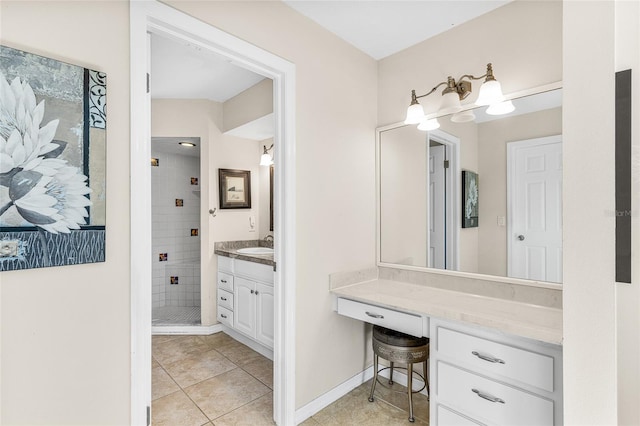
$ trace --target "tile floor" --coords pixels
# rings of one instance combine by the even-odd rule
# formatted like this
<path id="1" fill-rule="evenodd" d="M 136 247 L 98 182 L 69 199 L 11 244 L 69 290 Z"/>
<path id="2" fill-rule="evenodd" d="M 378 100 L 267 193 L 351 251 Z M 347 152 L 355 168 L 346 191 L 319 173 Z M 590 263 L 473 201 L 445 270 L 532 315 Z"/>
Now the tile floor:
<path id="1" fill-rule="evenodd" d="M 187 325 L 199 325 L 201 321 L 201 307 L 181 307 L 165 306 L 163 307 L 157 307 L 152 309 L 152 326 Z"/>
<path id="2" fill-rule="evenodd" d="M 271 361 L 223 333 L 207 336 L 153 336 L 152 425 L 157 426 L 165 425 L 198 426 L 249 425 L 253 426 L 272 425 L 273 366 Z M 408 404 L 404 386 L 393 385 L 400 393 L 377 385 L 375 402 L 371 403 L 367 400 L 371 382 L 368 381 L 302 423 L 306 426 L 323 425 L 408 425 Z M 428 400 L 423 394 L 414 394 L 415 425 L 428 425 Z"/>

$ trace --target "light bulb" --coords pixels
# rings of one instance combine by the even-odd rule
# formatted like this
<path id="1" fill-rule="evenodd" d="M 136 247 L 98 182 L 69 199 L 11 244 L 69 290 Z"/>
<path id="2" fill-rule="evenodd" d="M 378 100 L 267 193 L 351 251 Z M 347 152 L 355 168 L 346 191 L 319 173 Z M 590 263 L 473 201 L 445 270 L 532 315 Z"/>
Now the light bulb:
<path id="1" fill-rule="evenodd" d="M 260 164 L 260 166 L 269 166 L 274 163 L 273 162 L 271 156 L 267 153 L 265 153 L 261 155 Z"/>
<path id="2" fill-rule="evenodd" d="M 416 124 L 420 123 L 423 118 L 425 114 L 422 105 L 416 102 L 410 105 L 407 109 L 407 113 L 406 118 L 404 122 L 406 124 Z"/>
<path id="3" fill-rule="evenodd" d="M 478 97 L 475 103 L 479 106 L 491 105 L 502 102 L 505 98 L 502 92 L 500 83 L 496 80 L 490 80 L 486 81 L 481 85 Z"/>
<path id="4" fill-rule="evenodd" d="M 472 121 L 476 118 L 474 113 L 471 109 L 466 111 L 460 112 L 452 115 L 451 117 L 451 121 L 457 123 L 463 123 Z"/>
<path id="5" fill-rule="evenodd" d="M 425 119 L 422 121 L 420 123 L 417 127 L 418 130 L 425 131 L 429 131 L 434 130 L 440 127 L 440 125 L 437 119 L 435 118 L 431 118 L 433 119 Z"/>
<path id="6" fill-rule="evenodd" d="M 510 99 L 503 102 L 491 105 L 487 108 L 486 113 L 490 115 L 502 115 L 507 114 L 514 111 L 515 107 Z"/>
<path id="7" fill-rule="evenodd" d="M 459 96 L 457 92 L 453 91 L 447 93 L 442 96 L 442 102 L 440 110 L 438 111 L 438 115 L 445 115 L 454 113 L 459 112 L 462 108 Z"/>

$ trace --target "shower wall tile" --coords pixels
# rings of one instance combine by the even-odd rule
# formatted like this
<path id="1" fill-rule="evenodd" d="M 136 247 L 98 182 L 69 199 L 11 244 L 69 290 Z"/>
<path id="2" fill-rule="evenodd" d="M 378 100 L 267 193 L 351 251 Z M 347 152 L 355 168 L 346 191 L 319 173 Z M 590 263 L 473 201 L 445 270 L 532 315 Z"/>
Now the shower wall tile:
<path id="1" fill-rule="evenodd" d="M 170 306 L 200 306 L 200 236 L 191 236 L 191 229 L 200 228 L 200 199 L 199 186 L 191 184 L 191 177 L 199 178 L 199 158 L 168 154 L 152 151 L 152 156 L 159 159 L 159 167 L 152 167 L 152 231 L 153 235 L 152 248 L 155 254 L 153 268 L 153 307 Z M 158 253 L 168 253 L 168 262 L 158 262 Z M 170 285 L 170 276 L 179 276 L 179 285 Z M 182 200 L 182 206 L 176 207 L 176 199 Z"/>

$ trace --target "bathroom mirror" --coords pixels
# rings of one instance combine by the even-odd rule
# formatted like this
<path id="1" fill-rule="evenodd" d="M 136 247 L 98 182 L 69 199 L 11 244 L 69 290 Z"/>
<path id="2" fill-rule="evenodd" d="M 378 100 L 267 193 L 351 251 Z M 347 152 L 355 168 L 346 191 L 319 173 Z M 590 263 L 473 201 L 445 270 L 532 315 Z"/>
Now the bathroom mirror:
<path id="1" fill-rule="evenodd" d="M 558 83 L 510 96 L 515 106 L 515 111 L 507 115 L 491 116 L 484 112 L 485 108 L 466 107 L 476 115 L 474 121 L 453 123 L 450 116 L 439 117 L 440 128 L 430 132 L 418 131 L 416 126 L 399 123 L 377 129 L 378 265 L 385 266 L 478 274 L 514 281 L 523 279 L 541 282 L 561 283 L 562 269 L 562 86 Z"/>

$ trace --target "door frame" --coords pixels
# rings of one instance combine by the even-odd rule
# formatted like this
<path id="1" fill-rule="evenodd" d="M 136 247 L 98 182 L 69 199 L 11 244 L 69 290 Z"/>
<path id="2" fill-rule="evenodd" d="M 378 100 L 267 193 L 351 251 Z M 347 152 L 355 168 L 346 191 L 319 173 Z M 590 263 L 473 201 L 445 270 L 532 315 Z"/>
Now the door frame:
<path id="1" fill-rule="evenodd" d="M 147 80 L 149 49 L 146 36 L 150 30 L 162 32 L 190 42 L 223 56 L 235 64 L 272 79 L 275 122 L 275 140 L 274 161 L 279 167 L 275 169 L 274 184 L 274 236 L 276 242 L 274 256 L 278 267 L 274 274 L 275 311 L 274 326 L 275 331 L 274 354 L 274 419 L 277 424 L 294 424 L 295 413 L 295 242 L 295 65 L 262 49 L 155 0 L 130 2 L 130 119 L 131 132 L 130 171 L 130 238 L 131 260 L 130 267 L 131 307 L 131 425 L 146 425 L 151 403 L 151 343 L 152 279 L 151 235 L 150 100 L 147 93 Z"/>
<path id="2" fill-rule="evenodd" d="M 445 170 L 446 182 L 445 193 L 452 195 L 446 199 L 446 206 L 447 214 L 445 219 L 452 232 L 446 232 L 446 258 L 451 259 L 451 263 L 448 265 L 446 270 L 458 271 L 460 261 L 459 242 L 461 223 L 461 206 L 460 183 L 460 139 L 440 129 L 436 129 L 427 133 L 427 161 L 429 156 L 430 144 L 430 139 L 445 146 L 445 152 L 449 157 L 449 168 Z M 427 187 L 429 186 L 429 182 L 427 182 Z"/>
<path id="3" fill-rule="evenodd" d="M 558 143 L 562 144 L 562 135 L 554 135 L 550 136 L 516 141 L 507 142 L 507 232 L 507 277 L 511 278 L 513 270 L 513 221 L 515 209 L 515 187 L 514 182 L 516 170 L 515 164 L 516 156 L 516 150 L 523 148 L 527 148 Z"/>

